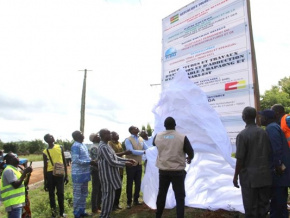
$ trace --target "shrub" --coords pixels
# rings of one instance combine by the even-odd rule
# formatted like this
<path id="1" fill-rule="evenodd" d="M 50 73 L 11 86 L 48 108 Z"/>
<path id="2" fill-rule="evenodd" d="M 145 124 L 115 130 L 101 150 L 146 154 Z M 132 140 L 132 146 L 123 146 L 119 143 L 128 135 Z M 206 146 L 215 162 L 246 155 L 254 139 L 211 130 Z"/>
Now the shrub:
<path id="1" fill-rule="evenodd" d="M 73 141 L 65 140 L 66 141 L 62 140 L 59 139 L 55 141 L 55 143 L 63 146 L 64 150 L 65 151 L 69 150 L 70 152 L 71 148 L 71 147 L 73 143 Z"/>
<path id="2" fill-rule="evenodd" d="M 30 154 L 39 153 L 41 153 L 44 149 L 47 146 L 41 141 L 43 140 L 35 140 L 28 143 L 28 149 Z"/>
<path id="3" fill-rule="evenodd" d="M 28 152 L 29 142 L 27 141 L 22 141 L 17 143 L 18 145 L 18 155 L 21 154 L 26 154 L 30 152 Z"/>
<path id="4" fill-rule="evenodd" d="M 3 148 L 5 153 L 11 152 L 16 153 L 18 152 L 18 146 L 16 142 L 7 142 L 9 143 L 4 143 Z"/>

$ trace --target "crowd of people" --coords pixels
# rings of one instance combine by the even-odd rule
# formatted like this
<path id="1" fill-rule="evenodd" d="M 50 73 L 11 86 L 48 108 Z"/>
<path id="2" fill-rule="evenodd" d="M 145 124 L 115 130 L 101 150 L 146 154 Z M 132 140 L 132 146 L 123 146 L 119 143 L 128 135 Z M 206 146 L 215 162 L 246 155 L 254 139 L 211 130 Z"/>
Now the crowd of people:
<path id="1" fill-rule="evenodd" d="M 246 125 L 245 129 L 240 132 L 236 139 L 236 144 L 237 148 L 236 155 L 236 166 L 233 181 L 234 186 L 239 188 L 238 177 L 240 182 L 245 213 L 245 217 L 253 217 L 262 218 L 267 216 L 270 211 L 270 218 L 289 218 L 287 206 L 288 196 L 288 188 L 290 184 L 290 116 L 286 114 L 283 106 L 275 103 L 271 108 L 259 112 L 261 125 L 265 127 L 265 130 L 257 126 L 255 121 L 257 112 L 255 108 L 249 107 L 243 108 L 242 117 Z"/>
<path id="2" fill-rule="evenodd" d="M 74 216 L 76 218 L 89 216 L 85 210 L 86 198 L 88 194 L 88 181 L 92 180 L 92 189 L 91 202 L 92 214 L 100 214 L 100 217 L 106 218 L 110 216 L 111 211 L 121 209 L 120 200 L 122 188 L 123 174 L 123 168 L 125 168 L 127 173 L 127 183 L 126 187 L 127 201 L 127 207 L 129 210 L 132 206 L 132 199 L 135 205 L 142 205 L 142 203 L 139 199 L 142 171 L 142 156 L 149 145 L 144 142 L 143 138 L 138 135 L 139 130 L 136 126 L 131 126 L 128 131 L 132 134 L 125 141 L 125 150 L 119 141 L 119 137 L 118 133 L 113 131 L 111 132 L 107 129 L 102 129 L 96 133 L 92 133 L 89 138 L 93 143 L 92 147 L 89 150 L 83 143 L 84 137 L 81 131 L 74 131 L 72 135 L 75 142 L 71 147 L 72 157 L 72 176 L 74 199 L 73 198 Z M 133 183 L 135 183 L 134 197 L 132 194 Z"/>
<path id="3" fill-rule="evenodd" d="M 91 210 L 94 215 L 98 214 L 102 218 L 108 218 L 113 210 L 122 209 L 120 202 L 124 168 L 126 172 L 127 178 L 126 185 L 127 209 L 144 204 L 140 199 L 140 190 L 142 175 L 143 160 L 146 166 L 146 150 L 152 146 L 156 146 L 158 153 L 156 165 L 159 170 L 159 188 L 156 203 L 156 218 L 162 217 L 169 185 L 172 184 L 176 202 L 176 213 L 178 218 L 184 218 L 185 191 L 184 182 L 186 177 L 185 164 L 190 164 L 194 156 L 194 151 L 188 137 L 175 130 L 176 122 L 173 117 L 167 117 L 164 121 L 165 131 L 157 133 L 154 137 L 148 138 L 146 131 L 141 131 L 135 126 L 129 126 L 130 136 L 125 139 L 123 147 L 119 140 L 119 133 L 106 129 L 102 129 L 96 133 L 92 133 L 89 138 L 93 145 L 89 150 L 83 142 L 84 137 L 82 132 L 77 130 L 71 134 L 74 142 L 71 148 L 72 159 L 71 172 L 73 187 L 73 213 L 75 218 L 90 216 L 86 211 L 86 199 L 88 195 L 88 183 L 92 180 Z M 270 109 L 259 111 L 261 125 L 266 129 L 257 126 L 256 121 L 257 110 L 252 107 L 245 107 L 242 113 L 242 118 L 246 124 L 245 129 L 238 134 L 236 140 L 236 165 L 233 180 L 234 187 L 241 188 L 242 197 L 246 217 L 255 217 L 259 218 L 266 217 L 270 212 L 270 217 L 279 218 L 288 218 L 287 202 L 288 198 L 288 188 L 290 184 L 290 115 L 286 114 L 283 105 L 276 104 Z M 45 134 L 44 139 L 48 146 L 43 152 L 43 160 L 44 188 L 49 194 L 51 217 L 66 217 L 64 210 L 64 185 L 68 183 L 68 174 L 67 167 L 62 146 L 56 144 L 53 135 Z M 25 203 L 25 190 L 23 182 L 27 174 L 32 173 L 32 167 L 27 167 L 22 174 L 16 169 L 20 161 L 11 151 L 3 158 L 7 166 L 1 176 L 1 197 L 9 217 L 20 218 L 22 213 L 22 208 Z M 57 196 L 59 211 L 59 214 L 56 209 L 55 192 Z"/>

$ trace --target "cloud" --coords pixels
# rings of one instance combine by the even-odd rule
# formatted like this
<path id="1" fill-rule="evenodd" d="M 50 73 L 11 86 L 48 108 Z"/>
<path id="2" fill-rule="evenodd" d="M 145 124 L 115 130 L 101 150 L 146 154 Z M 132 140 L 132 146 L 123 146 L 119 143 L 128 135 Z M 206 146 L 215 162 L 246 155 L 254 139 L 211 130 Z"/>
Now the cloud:
<path id="1" fill-rule="evenodd" d="M 133 0 L 81 1 L 77 0 L 65 1 L 56 1 L 32 0 L 28 2 L 16 0 L 17 4 L 12 4 L 8 1 L 2 1 L 0 9 L 0 60 L 1 83 L 0 90 L 0 135 L 2 141 L 42 138 L 45 133 L 49 132 L 57 138 L 71 139 L 71 134 L 74 130 L 79 129 L 80 121 L 80 109 L 84 70 L 88 68 L 86 94 L 86 112 L 85 133 L 105 127 L 119 132 L 121 138 L 127 135 L 129 125 L 135 125 L 140 127 L 149 123 L 154 126 L 154 117 L 151 111 L 159 96 L 160 86 L 153 87 L 149 85 L 160 83 L 161 73 L 162 19 L 177 10 L 192 2 L 188 0 L 139 0 Z M 268 89 L 280 79 L 287 74 L 287 59 L 289 52 L 289 28 L 285 28 L 283 20 L 289 20 L 288 1 L 282 0 L 275 4 L 269 0 L 256 0 L 251 2 L 253 27 L 259 77 L 260 90 Z"/>

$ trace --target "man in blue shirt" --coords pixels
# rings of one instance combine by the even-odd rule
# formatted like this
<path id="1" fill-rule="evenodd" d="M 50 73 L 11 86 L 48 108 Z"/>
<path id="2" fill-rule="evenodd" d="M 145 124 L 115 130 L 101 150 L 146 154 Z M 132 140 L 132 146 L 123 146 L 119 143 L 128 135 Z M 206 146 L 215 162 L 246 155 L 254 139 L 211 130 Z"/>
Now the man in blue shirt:
<path id="1" fill-rule="evenodd" d="M 87 147 L 82 143 L 84 139 L 82 132 L 78 131 L 73 131 L 72 136 L 75 142 L 73 144 L 71 148 L 72 156 L 72 166 L 71 173 L 72 171 L 73 193 L 73 197 L 74 217 L 77 218 L 88 216 L 89 215 L 85 212 L 86 204 L 86 198 L 88 195 L 88 183 L 91 179 L 90 170 L 90 165 L 97 165 L 96 161 L 91 161 Z"/>
<path id="2" fill-rule="evenodd" d="M 134 203 L 134 205 L 140 205 L 143 203 L 139 202 L 139 194 L 141 185 L 142 169 L 142 155 L 145 154 L 145 150 L 147 149 L 147 146 L 142 138 L 143 137 L 138 137 L 139 130 L 136 126 L 131 126 L 130 128 L 129 126 L 129 131 L 132 135 L 126 139 L 125 142 L 126 150 L 130 150 L 132 153 L 131 155 L 127 155 L 127 158 L 135 160 L 138 163 L 134 166 L 130 167 L 126 167 L 127 179 L 126 191 L 127 193 L 127 209 L 130 209 L 132 205 L 132 192 L 133 182 L 135 182 Z"/>
<path id="3" fill-rule="evenodd" d="M 274 122 L 276 121 L 275 112 L 272 110 L 267 109 L 258 113 L 261 115 L 261 125 L 266 127 L 266 131 L 268 134 L 271 144 L 273 154 L 272 165 L 273 184 L 272 187 L 272 197 L 270 207 L 271 207 L 270 212 L 270 216 L 273 218 L 288 218 L 287 202 L 288 198 L 288 188 L 290 185 L 290 150 L 287 143 L 285 136 L 278 123 Z"/>

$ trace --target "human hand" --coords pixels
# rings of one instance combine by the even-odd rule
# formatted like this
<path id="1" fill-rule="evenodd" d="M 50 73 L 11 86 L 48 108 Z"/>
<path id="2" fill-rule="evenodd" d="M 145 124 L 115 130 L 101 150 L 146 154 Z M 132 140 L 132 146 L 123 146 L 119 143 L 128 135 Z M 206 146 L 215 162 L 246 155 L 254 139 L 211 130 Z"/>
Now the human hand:
<path id="1" fill-rule="evenodd" d="M 276 175 L 280 176 L 283 175 L 285 168 L 283 170 L 282 164 L 281 166 L 277 166 L 275 167 L 275 171 Z"/>
<path id="2" fill-rule="evenodd" d="M 98 166 L 98 163 L 97 162 L 92 160 L 90 163 L 90 165 L 94 166 Z"/>
<path id="3" fill-rule="evenodd" d="M 136 160 L 132 159 L 128 159 L 128 161 L 132 163 L 132 166 L 136 166 L 138 163 Z"/>
<path id="4" fill-rule="evenodd" d="M 186 161 L 188 165 L 189 164 L 191 163 L 191 159 L 188 157 L 186 157 Z"/>
<path id="5" fill-rule="evenodd" d="M 239 188 L 238 182 L 238 178 L 234 177 L 233 179 L 233 183 L 236 188 Z"/>
<path id="6" fill-rule="evenodd" d="M 125 166 L 132 167 L 133 165 L 133 163 L 132 162 L 128 160 L 128 161 L 125 162 Z"/>
<path id="7" fill-rule="evenodd" d="M 32 172 L 33 170 L 31 166 L 28 167 L 23 170 L 23 174 L 25 174 L 25 175 Z"/>
<path id="8" fill-rule="evenodd" d="M 48 184 L 47 180 L 44 180 L 44 189 L 47 193 L 48 189 Z"/>
<path id="9" fill-rule="evenodd" d="M 64 184 L 67 185 L 69 181 L 67 175 L 66 175 L 64 179 Z"/>

